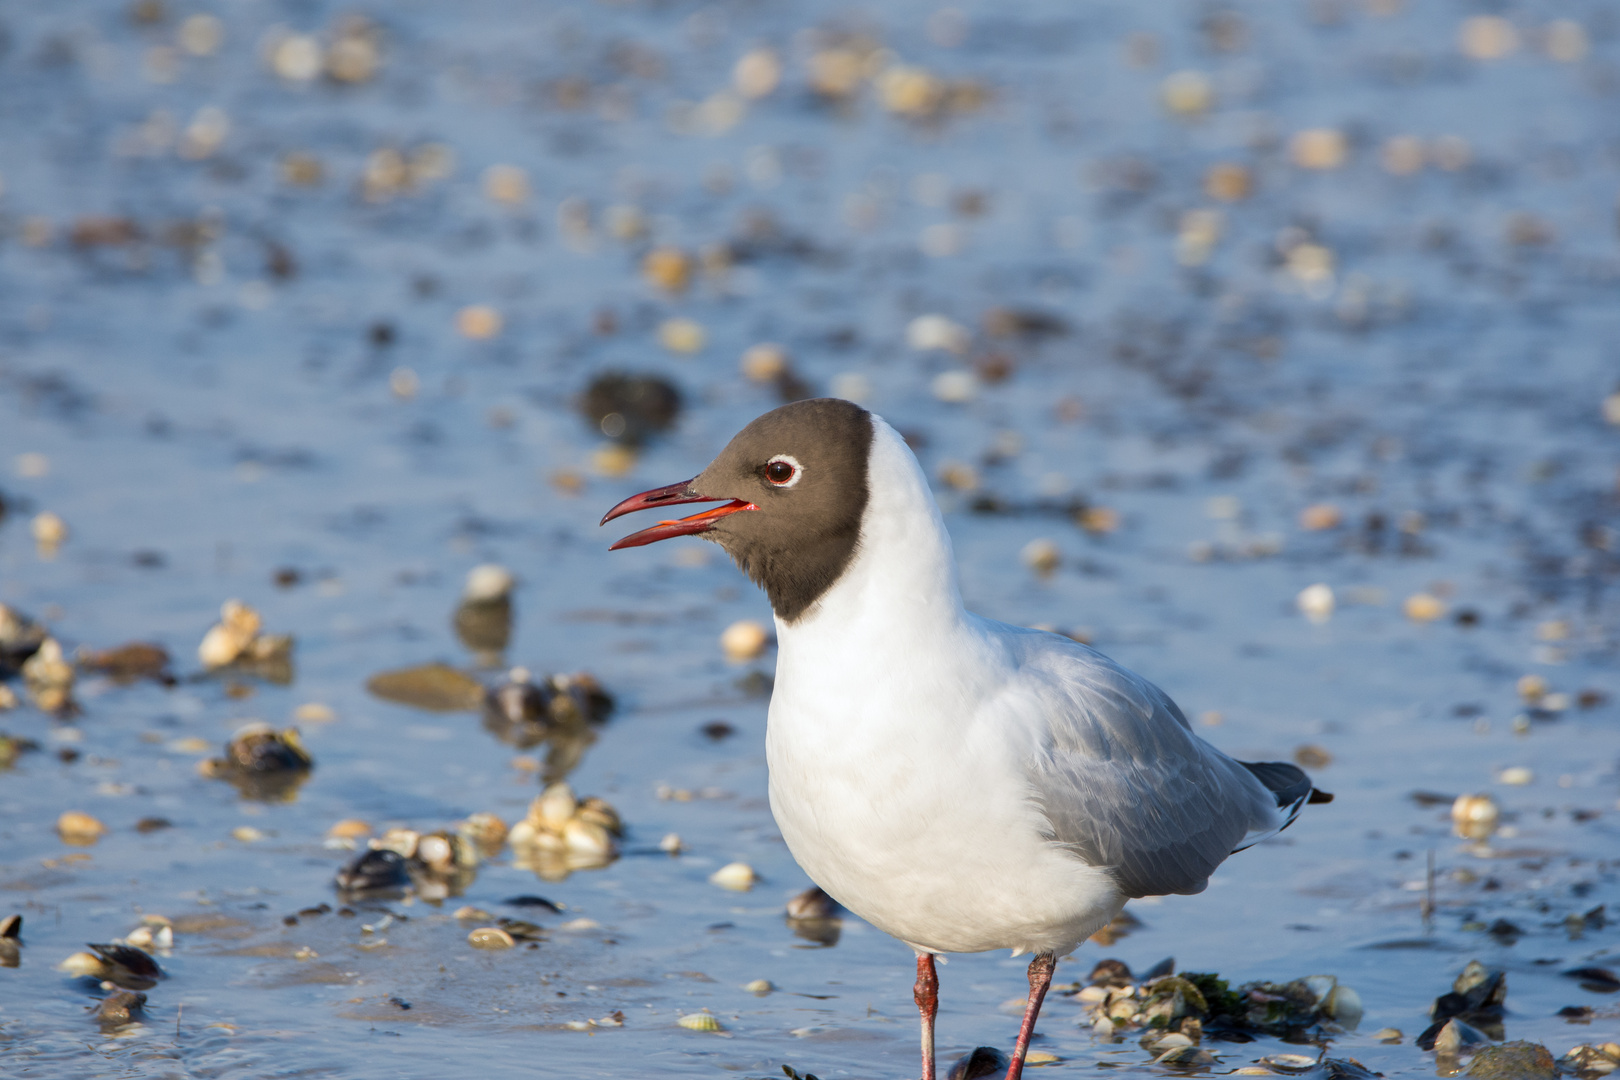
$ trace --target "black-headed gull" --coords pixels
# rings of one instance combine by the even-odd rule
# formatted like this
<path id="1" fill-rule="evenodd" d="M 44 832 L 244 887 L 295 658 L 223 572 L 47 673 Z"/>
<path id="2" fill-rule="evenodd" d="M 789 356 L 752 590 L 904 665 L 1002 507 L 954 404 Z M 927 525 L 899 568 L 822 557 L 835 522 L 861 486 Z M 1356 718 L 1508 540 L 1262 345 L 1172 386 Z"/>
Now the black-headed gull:
<path id="1" fill-rule="evenodd" d="M 1002 949 L 1032 954 L 1026 1010 L 1007 1077 L 1017 1079 L 1056 961 L 1111 921 L 1133 896 L 1200 893 L 1225 857 L 1287 826 L 1312 795 L 1311 781 L 1293 764 L 1236 762 L 1196 736 L 1177 705 L 1162 690 L 1094 650 L 1058 635 L 995 622 L 963 609 L 949 535 L 917 459 L 884 420 L 845 400 L 817 399 L 785 405 L 749 423 L 698 477 L 626 498 L 602 518 L 697 501 L 724 503 L 692 516 L 660 523 L 617 541 L 615 550 L 688 534 L 718 542 L 767 593 L 775 613 L 779 648 L 767 737 L 770 806 L 790 851 L 813 880 L 848 909 L 917 951 L 915 998 L 921 1015 L 923 1080 L 934 1080 L 935 954 Z"/>

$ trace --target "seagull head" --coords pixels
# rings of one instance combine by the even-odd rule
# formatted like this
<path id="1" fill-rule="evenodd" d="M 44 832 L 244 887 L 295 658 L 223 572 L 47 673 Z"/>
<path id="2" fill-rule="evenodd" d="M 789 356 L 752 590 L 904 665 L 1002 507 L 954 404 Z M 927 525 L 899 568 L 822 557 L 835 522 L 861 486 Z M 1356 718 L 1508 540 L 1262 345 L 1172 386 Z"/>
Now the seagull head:
<path id="1" fill-rule="evenodd" d="M 766 590 L 778 615 L 791 621 L 804 611 L 842 572 L 854 556 L 869 498 L 867 466 L 873 431 L 871 414 L 841 399 L 814 399 L 787 404 L 754 420 L 695 478 L 632 495 L 606 512 L 603 523 L 633 512 L 691 503 L 721 503 L 687 517 L 668 519 L 618 540 L 610 549 L 637 547 L 673 537 L 693 535 L 719 543 L 740 567 Z"/>

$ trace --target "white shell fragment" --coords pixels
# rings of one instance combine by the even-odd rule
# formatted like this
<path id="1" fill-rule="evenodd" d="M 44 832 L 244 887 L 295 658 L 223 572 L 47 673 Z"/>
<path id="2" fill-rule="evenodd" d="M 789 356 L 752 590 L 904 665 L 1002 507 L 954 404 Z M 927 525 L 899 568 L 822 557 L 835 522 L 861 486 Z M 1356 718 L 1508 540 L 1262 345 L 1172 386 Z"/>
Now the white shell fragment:
<path id="1" fill-rule="evenodd" d="M 742 862 L 734 862 L 724 866 L 712 874 L 709 879 L 712 883 L 728 890 L 742 892 L 748 891 L 759 881 L 758 876 L 751 866 Z"/>

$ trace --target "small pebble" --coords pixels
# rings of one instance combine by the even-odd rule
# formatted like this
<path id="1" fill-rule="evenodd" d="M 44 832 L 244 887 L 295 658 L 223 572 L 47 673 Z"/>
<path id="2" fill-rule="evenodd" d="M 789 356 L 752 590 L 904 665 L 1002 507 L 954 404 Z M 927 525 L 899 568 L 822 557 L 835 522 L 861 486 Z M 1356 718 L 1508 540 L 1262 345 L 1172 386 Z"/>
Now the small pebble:
<path id="1" fill-rule="evenodd" d="M 770 981 L 765 979 L 756 979 L 742 986 L 742 990 L 759 997 L 766 996 L 776 989 L 775 985 Z"/>
<path id="2" fill-rule="evenodd" d="M 1531 784 L 1534 780 L 1534 774 L 1531 769 L 1521 766 L 1517 766 L 1504 769 L 1498 774 L 1499 783 L 1512 786 L 1523 786 Z"/>
<path id="3" fill-rule="evenodd" d="M 234 828 L 231 834 L 233 838 L 240 842 L 251 843 L 263 839 L 265 835 L 262 831 L 254 827 L 245 825 Z"/>
<path id="4" fill-rule="evenodd" d="M 731 891 L 746 892 L 753 888 L 759 879 L 753 868 L 744 862 L 733 862 L 719 869 L 710 876 L 710 882 Z"/>
<path id="5" fill-rule="evenodd" d="M 682 839 L 676 832 L 666 833 L 659 843 L 659 849 L 667 854 L 674 855 L 680 854 L 685 850 Z"/>
<path id="6" fill-rule="evenodd" d="M 373 831 L 371 824 L 359 819 L 343 819 L 331 826 L 326 834 L 330 837 L 339 838 L 356 839 L 371 835 Z"/>
<path id="7" fill-rule="evenodd" d="M 1404 1037 L 1404 1033 L 1399 1029 L 1386 1027 L 1373 1032 L 1371 1037 L 1385 1044 L 1399 1044 Z"/>

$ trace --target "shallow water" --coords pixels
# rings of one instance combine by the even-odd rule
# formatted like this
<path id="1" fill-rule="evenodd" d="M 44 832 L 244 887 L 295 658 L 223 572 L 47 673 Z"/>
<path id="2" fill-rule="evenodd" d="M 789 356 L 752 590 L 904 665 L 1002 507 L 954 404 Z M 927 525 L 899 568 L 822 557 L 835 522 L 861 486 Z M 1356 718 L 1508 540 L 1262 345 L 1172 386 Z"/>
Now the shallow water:
<path id="1" fill-rule="evenodd" d="M 1615 902 L 1620 733 L 1613 704 L 1538 714 L 1517 734 L 1519 677 L 1615 695 L 1616 435 L 1602 407 L 1615 385 L 1620 27 L 1603 4 L 1511 5 L 1518 51 L 1493 61 L 1458 53 L 1465 4 L 1396 11 L 1326 0 L 1309 8 L 1237 3 L 1242 43 L 1191 7 L 964 5 L 960 19 L 905 2 L 865 17 L 831 5 L 406 4 L 384 10 L 381 72 L 360 86 L 284 82 L 259 57 L 272 26 L 325 35 L 345 9 L 329 3 L 222 5 L 223 41 L 211 56 L 173 49 L 185 8 L 144 26 L 121 4 L 15 6 L 0 15 L 0 437 L 0 600 L 45 621 L 70 650 L 154 639 L 177 657 L 178 687 L 81 679 L 79 718 L 0 712 L 0 729 L 42 743 L 0 778 L 0 912 L 25 914 L 22 966 L 0 972 L 0 1057 L 14 1076 L 779 1075 L 782 1063 L 829 1078 L 915 1075 L 910 951 L 850 917 L 832 949 L 793 937 L 781 904 L 809 884 L 779 841 L 765 801 L 764 699 L 715 644 L 724 626 L 770 609 L 715 549 L 689 541 L 609 555 L 596 519 L 625 494 L 693 475 L 738 427 L 779 400 L 736 374 L 743 348 L 778 340 L 815 392 L 854 393 L 914 438 L 931 477 L 960 462 L 979 471 L 977 496 L 938 484 L 971 607 L 1000 619 L 1072 629 L 1165 687 L 1223 750 L 1273 760 L 1313 743 L 1333 757 L 1315 776 L 1338 800 L 1221 868 L 1205 895 L 1132 903 L 1144 925 L 1112 947 L 1084 946 L 1056 977 L 1072 982 L 1104 955 L 1255 980 L 1331 972 L 1360 993 L 1367 1016 L 1331 1049 L 1391 1076 L 1432 1075 L 1435 1061 L 1412 1046 L 1431 1002 L 1471 957 L 1509 970 L 1507 1033 L 1553 1049 L 1620 1037 L 1620 1008 L 1557 974 L 1581 962 L 1615 966 L 1616 928 L 1569 939 L 1563 917 Z M 517 819 L 538 785 L 473 715 L 417 712 L 367 695 L 371 673 L 435 659 L 470 664 L 449 623 L 467 569 L 494 560 L 521 576 L 509 661 L 542 672 L 593 671 L 621 704 L 569 780 L 616 805 L 630 828 L 623 859 L 552 883 L 497 859 L 459 899 L 358 912 L 281 921 L 325 900 L 346 853 L 322 844 L 337 819 L 438 829 L 480 809 Z M 909 63 L 991 88 L 981 110 L 920 122 L 886 113 L 870 84 L 842 108 L 807 92 L 812 29 L 861 28 Z M 84 1013 L 100 994 L 53 969 L 70 951 L 128 933 L 145 911 L 185 921 L 142 1026 L 110 1039 Z M 248 718 L 283 723 L 314 701 L 337 719 L 301 726 L 317 768 L 292 802 L 258 803 L 196 773 L 188 736 L 218 746 Z M 687 409 L 621 476 L 602 473 L 602 440 L 571 404 L 594 373 L 658 371 L 681 386 Z M 1025 961 L 955 956 L 942 971 L 941 1058 L 1012 1039 Z M 298 641 L 293 685 L 194 678 L 196 643 L 231 596 Z M 610 236 L 611 206 L 639 206 L 653 241 L 695 251 L 744 236 L 746 214 L 767 211 L 783 237 L 674 297 L 642 280 L 643 241 Z M 478 953 L 450 912 L 537 892 L 567 907 L 539 948 Z M 1071 999 L 1052 999 L 1036 1045 L 1063 1058 L 1055 1073 L 1159 1073 L 1135 1042 L 1095 1043 Z M 1177 264 L 1179 224 L 1217 161 L 1249 165 L 1256 193 L 1230 205 L 1202 265 Z M 360 190 L 369 153 L 431 143 L 454 150 L 452 174 L 377 202 Z M 1445 807 L 1414 804 L 1411 791 L 1492 793 L 1509 827 L 1483 847 L 1455 838 Z M 1465 139 L 1469 163 L 1396 177 L 1379 164 L 1386 138 Z M 782 88 L 741 110 L 724 98 L 737 57 L 763 43 L 784 55 Z M 1290 163 L 1292 134 L 1330 125 L 1349 133 L 1347 163 L 1322 172 Z M 1182 69 L 1208 75 L 1215 105 L 1194 122 L 1166 113 L 1160 84 Z M 999 351 L 1013 371 L 961 403 L 938 400 L 934 381 Z M 906 327 L 921 314 L 944 314 L 973 332 L 966 355 L 909 347 Z M 980 317 L 996 306 L 1056 314 L 1067 334 L 992 339 Z M 514 208 L 487 199 L 479 177 L 502 162 L 526 168 L 532 195 Z M 143 239 L 83 247 L 70 234 L 90 214 L 129 217 Z M 690 357 L 660 347 L 658 325 L 677 314 L 700 322 L 708 343 Z M 1588 53 L 1559 63 L 1541 45 L 1555 16 L 1584 26 Z M 53 826 L 71 808 L 112 828 L 93 848 L 66 848 Z M 455 313 L 469 303 L 495 306 L 505 326 L 491 341 L 458 335 Z M 36 553 L 28 518 L 57 512 L 72 534 L 54 560 Z M 1340 607 L 1323 626 L 1301 618 L 1294 597 L 1316 581 L 1332 585 Z M 1114 532 L 1084 533 L 1060 508 L 1072 496 L 1119 513 Z M 229 132 L 203 155 L 185 133 L 205 106 L 224 110 Z M 739 858 L 764 876 L 752 893 L 724 893 L 707 875 Z M 319 186 L 284 184 L 279 162 L 299 150 L 325 163 Z M 1034 538 L 1055 540 L 1063 565 L 1042 580 L 1019 557 Z M 1299 511 L 1323 501 L 1343 510 L 1343 528 L 1304 532 Z M 1401 614 L 1406 596 L 1441 595 L 1447 617 L 1423 624 Z M 720 1036 L 680 1030 L 675 1018 L 706 1007 L 726 1025 Z M 1426 928 L 1419 907 L 1433 850 L 1438 909 Z M 1281 1046 L 1223 1046 L 1224 1071 Z M 1482 932 L 1500 918 L 1525 931 L 1511 946 Z M 165 242 L 176 222 L 202 222 L 201 241 Z M 1572 1003 L 1599 1008 L 1589 1027 L 1554 1015 Z M 715 743 L 698 729 L 719 718 L 738 733 Z M 413 397 L 390 390 L 399 368 L 415 373 Z M 621 1010 L 623 1027 L 569 1028 Z M 674 830 L 688 854 L 655 851 Z"/>

